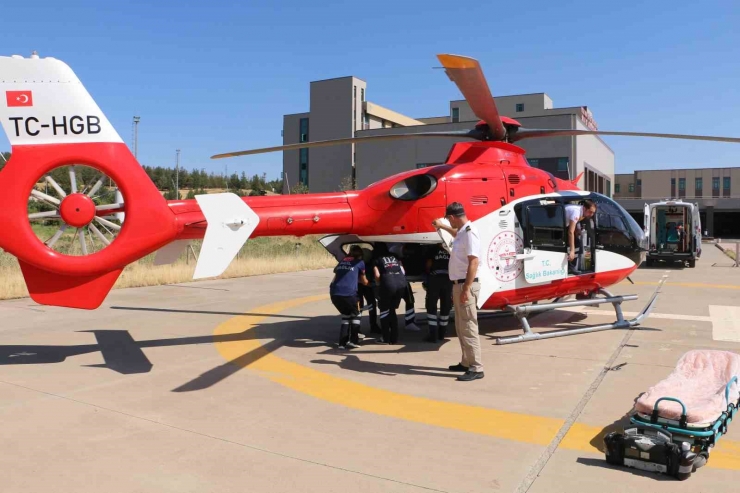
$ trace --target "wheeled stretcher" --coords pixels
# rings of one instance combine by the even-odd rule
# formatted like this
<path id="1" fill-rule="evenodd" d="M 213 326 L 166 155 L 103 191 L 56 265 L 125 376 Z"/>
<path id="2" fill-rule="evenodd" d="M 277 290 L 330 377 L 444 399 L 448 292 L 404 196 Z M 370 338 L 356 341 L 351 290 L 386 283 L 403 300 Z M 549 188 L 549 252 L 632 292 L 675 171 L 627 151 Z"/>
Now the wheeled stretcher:
<path id="1" fill-rule="evenodd" d="M 623 433 L 613 432 L 604 437 L 607 462 L 649 471 L 660 472 L 684 480 L 708 461 L 710 452 L 721 436 L 725 434 L 740 405 L 740 393 L 738 382 L 740 371 L 740 355 L 731 352 L 715 350 L 692 350 L 683 355 L 670 375 L 652 387 L 637 399 L 630 420 L 632 427 L 623 429 Z"/>

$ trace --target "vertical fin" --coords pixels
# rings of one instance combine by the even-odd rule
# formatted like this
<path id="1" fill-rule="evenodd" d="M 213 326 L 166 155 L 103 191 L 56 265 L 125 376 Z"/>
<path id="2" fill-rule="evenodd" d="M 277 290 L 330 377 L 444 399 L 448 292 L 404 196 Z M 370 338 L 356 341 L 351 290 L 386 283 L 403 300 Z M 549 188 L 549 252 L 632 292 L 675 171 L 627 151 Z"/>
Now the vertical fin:
<path id="1" fill-rule="evenodd" d="M 219 276 L 223 273 L 259 223 L 259 217 L 241 198 L 232 193 L 197 195 L 196 199 L 207 221 L 207 228 L 194 274 L 193 279 Z"/>
<path id="2" fill-rule="evenodd" d="M 123 269 L 117 269 L 100 275 L 84 276 L 71 276 L 45 271 L 23 261 L 18 260 L 31 298 L 39 304 L 93 310 L 100 306 L 120 275 Z"/>

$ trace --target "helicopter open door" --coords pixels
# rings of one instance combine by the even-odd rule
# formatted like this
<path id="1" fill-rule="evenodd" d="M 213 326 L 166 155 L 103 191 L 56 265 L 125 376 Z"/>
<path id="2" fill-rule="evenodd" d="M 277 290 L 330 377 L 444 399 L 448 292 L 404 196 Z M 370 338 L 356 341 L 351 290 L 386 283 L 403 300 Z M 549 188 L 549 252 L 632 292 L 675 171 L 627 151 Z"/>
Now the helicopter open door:
<path id="1" fill-rule="evenodd" d="M 650 204 L 645 203 L 644 206 L 644 219 L 643 228 L 647 240 L 650 241 L 650 235 L 649 237 L 650 229 Z"/>

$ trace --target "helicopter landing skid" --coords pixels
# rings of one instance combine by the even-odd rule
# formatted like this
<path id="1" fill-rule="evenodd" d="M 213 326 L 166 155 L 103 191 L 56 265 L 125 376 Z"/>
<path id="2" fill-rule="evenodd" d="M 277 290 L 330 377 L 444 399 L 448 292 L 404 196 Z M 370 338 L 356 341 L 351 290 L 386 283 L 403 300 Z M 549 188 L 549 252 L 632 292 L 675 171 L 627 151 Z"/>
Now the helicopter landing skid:
<path id="1" fill-rule="evenodd" d="M 594 332 L 615 329 L 624 329 L 638 326 L 651 312 L 667 276 L 663 276 L 649 301 L 638 315 L 628 321 L 624 318 L 621 306 L 622 302 L 638 299 L 637 295 L 615 296 L 605 289 L 599 289 L 598 294 L 604 296 L 581 300 L 512 306 L 505 307 L 507 314 L 516 316 L 520 322 L 524 334 L 498 337 L 494 340 L 496 345 L 501 345 Z M 614 323 L 567 329 L 561 329 L 545 332 L 533 332 L 528 322 L 528 316 L 555 309 L 579 306 L 587 306 L 600 305 L 606 303 L 613 303 L 617 319 Z"/>

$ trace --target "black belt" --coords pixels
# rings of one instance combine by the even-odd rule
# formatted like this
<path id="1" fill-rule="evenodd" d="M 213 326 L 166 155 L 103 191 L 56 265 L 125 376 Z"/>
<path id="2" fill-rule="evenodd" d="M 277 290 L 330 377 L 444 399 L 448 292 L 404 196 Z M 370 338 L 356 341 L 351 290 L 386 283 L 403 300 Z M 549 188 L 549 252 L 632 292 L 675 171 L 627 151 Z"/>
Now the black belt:
<path id="1" fill-rule="evenodd" d="M 463 284 L 465 281 L 465 279 L 460 279 L 458 280 L 453 280 L 452 283 L 455 284 Z M 474 278 L 472 282 L 477 282 L 480 280 L 477 278 L 478 277 Z"/>

